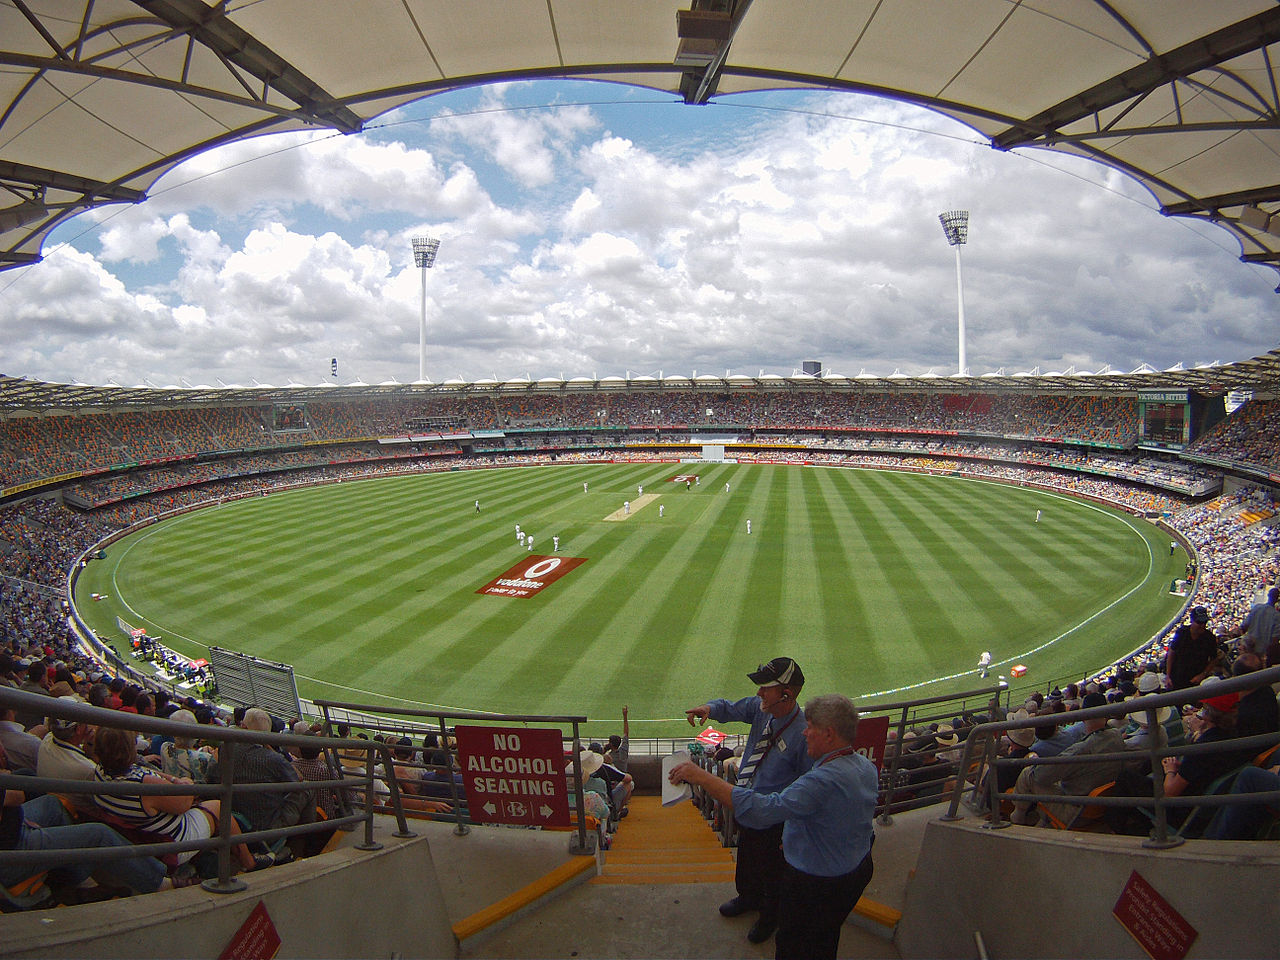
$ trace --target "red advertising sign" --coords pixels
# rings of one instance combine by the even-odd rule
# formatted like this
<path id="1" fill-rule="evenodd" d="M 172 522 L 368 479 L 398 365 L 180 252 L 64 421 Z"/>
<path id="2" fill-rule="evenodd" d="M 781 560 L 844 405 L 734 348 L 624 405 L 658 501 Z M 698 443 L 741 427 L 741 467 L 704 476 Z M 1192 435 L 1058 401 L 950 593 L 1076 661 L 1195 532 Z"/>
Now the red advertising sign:
<path id="1" fill-rule="evenodd" d="M 889 717 L 861 717 L 858 722 L 856 739 L 853 745 L 856 752 L 872 760 L 875 764 L 878 770 L 882 767 L 889 723 Z"/>
<path id="2" fill-rule="evenodd" d="M 259 901 L 249 916 L 233 936 L 218 960 L 272 960 L 279 950 L 282 941 L 267 911 L 263 901 Z"/>
<path id="3" fill-rule="evenodd" d="M 1153 960 L 1184 960 L 1199 933 L 1137 872 L 1133 871 L 1113 909 L 1113 914 Z"/>
<path id="4" fill-rule="evenodd" d="M 579 565 L 586 562 L 586 558 L 536 555 L 531 555 L 476 591 L 481 594 L 522 598 L 527 598 L 535 595 Z"/>
<path id="5" fill-rule="evenodd" d="M 696 740 L 708 745 L 718 746 L 726 739 L 726 735 L 708 726 L 697 736 Z"/>
<path id="6" fill-rule="evenodd" d="M 470 816 L 475 823 L 504 823 L 539 826 L 569 826 L 568 788 L 565 773 L 566 763 L 561 730 L 543 729 L 459 726 L 455 730 Z"/>

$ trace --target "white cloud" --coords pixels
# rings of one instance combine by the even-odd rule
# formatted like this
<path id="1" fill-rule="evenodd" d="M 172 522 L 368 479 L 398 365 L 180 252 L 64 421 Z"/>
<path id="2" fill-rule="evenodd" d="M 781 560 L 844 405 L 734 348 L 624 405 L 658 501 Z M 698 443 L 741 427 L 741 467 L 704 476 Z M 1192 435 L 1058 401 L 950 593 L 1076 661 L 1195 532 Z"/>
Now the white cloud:
<path id="1" fill-rule="evenodd" d="M 365 137 L 305 136 L 252 141 L 195 158 L 162 182 L 146 204 L 106 213 L 103 225 L 37 266 L 0 277 L 0 332 L 9 344 L 4 372 L 56 380 L 317 382 L 337 355 L 345 378 L 416 379 L 420 276 L 412 264 L 407 237 L 422 232 L 442 238 L 440 258 L 428 277 L 429 369 L 433 378 L 700 370 L 789 371 L 808 358 L 845 373 L 949 370 L 956 356 L 954 256 L 936 219 L 939 211 L 962 205 L 971 209 L 971 242 L 963 249 L 969 362 L 974 371 L 1171 365 L 1252 356 L 1275 346 L 1273 278 L 1260 268 L 1242 266 L 1227 235 L 1161 218 L 1133 184 L 1102 168 L 1042 154 L 1027 159 L 971 145 L 972 134 L 950 121 L 895 104 L 841 96 L 773 97 L 771 103 L 837 111 L 864 119 L 712 108 L 692 116 L 679 107 L 504 109 L 526 86 L 488 90 L 475 110 L 435 122 L 389 126 Z M 663 122 L 679 123 L 680 136 L 666 136 Z"/>

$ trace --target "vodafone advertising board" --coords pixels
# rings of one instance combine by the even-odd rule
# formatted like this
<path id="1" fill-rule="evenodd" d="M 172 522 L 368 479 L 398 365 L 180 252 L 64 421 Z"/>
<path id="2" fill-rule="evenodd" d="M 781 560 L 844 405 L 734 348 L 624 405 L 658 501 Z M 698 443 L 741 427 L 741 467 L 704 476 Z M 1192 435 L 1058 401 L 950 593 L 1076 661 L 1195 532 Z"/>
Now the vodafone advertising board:
<path id="1" fill-rule="evenodd" d="M 476 823 L 504 823 L 538 826 L 569 826 L 569 806 L 562 732 L 556 729 L 546 729 L 458 726 L 455 731 L 470 817 Z"/>
<path id="2" fill-rule="evenodd" d="M 533 597 L 546 587 L 586 561 L 586 558 L 559 556 L 532 555 L 514 566 L 476 591 L 481 594 L 519 598 Z"/>

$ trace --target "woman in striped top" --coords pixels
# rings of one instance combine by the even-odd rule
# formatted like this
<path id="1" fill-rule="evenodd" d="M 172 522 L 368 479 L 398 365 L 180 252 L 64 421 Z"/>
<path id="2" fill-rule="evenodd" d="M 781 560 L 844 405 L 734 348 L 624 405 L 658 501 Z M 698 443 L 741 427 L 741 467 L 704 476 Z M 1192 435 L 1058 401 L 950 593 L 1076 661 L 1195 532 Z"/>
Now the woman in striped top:
<path id="1" fill-rule="evenodd" d="M 94 799 L 99 808 L 138 830 L 157 834 L 176 842 L 211 838 L 216 834 L 221 813 L 218 799 L 201 800 L 193 795 L 129 795 L 117 796 L 98 794 Z M 144 784 L 171 784 L 192 783 L 191 779 L 167 775 L 137 760 L 136 733 L 123 729 L 103 726 L 97 729 L 94 745 L 98 767 L 95 776 L 98 781 L 126 781 Z M 243 843 L 232 848 L 242 870 L 247 871 L 272 864 L 269 856 L 255 857 Z M 198 849 L 178 853 L 179 864 L 196 856 Z M 233 816 L 231 820 L 231 835 L 239 834 L 239 827 Z"/>

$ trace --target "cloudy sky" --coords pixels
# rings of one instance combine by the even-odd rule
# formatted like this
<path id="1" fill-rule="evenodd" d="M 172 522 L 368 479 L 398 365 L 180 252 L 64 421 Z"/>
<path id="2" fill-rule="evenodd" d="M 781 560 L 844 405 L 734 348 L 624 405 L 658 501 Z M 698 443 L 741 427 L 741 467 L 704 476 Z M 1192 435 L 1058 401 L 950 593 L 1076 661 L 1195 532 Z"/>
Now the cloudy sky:
<path id="1" fill-rule="evenodd" d="M 338 359 L 338 383 L 417 380 L 421 273 L 413 264 L 409 238 L 423 233 L 441 239 L 438 263 L 427 275 L 427 379 L 791 372 L 810 359 L 839 374 L 953 373 L 957 362 L 955 259 L 936 217 L 955 206 L 971 210 L 970 242 L 962 251 L 970 372 L 1190 366 L 1248 358 L 1277 347 L 1275 274 L 1240 262 L 1234 239 L 1213 227 L 1160 217 L 1146 192 L 1105 168 L 1041 152 L 998 154 L 958 124 L 916 108 L 848 94 L 778 93 L 689 108 L 657 93 L 604 84 L 541 82 L 470 90 L 433 98 L 374 121 L 363 135 L 262 138 L 199 156 L 159 181 L 147 202 L 79 218 L 54 233 L 40 265 L 0 274 L 0 373 L 63 382 L 238 384 L 331 383 L 330 358 Z"/>

